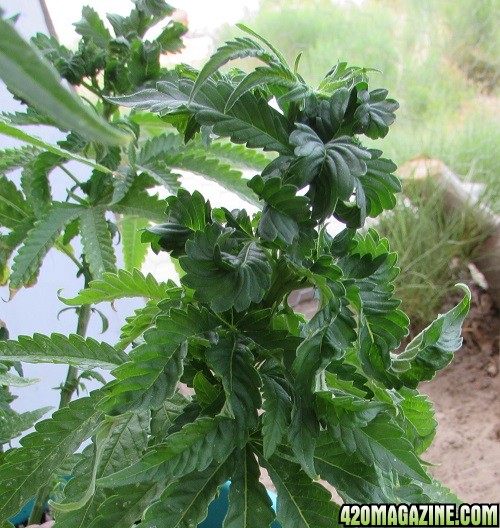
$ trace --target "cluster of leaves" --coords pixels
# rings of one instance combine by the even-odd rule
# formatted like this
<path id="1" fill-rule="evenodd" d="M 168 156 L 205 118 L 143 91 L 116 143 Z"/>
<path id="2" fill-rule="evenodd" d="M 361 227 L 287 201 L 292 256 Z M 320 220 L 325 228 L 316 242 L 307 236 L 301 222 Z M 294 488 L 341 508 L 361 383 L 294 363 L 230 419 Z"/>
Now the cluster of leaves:
<path id="1" fill-rule="evenodd" d="M 0 344 L 0 359 L 31 361 L 63 361 L 82 368 L 112 366 L 114 379 L 88 397 L 79 399 L 41 423 L 8 454 L 0 468 L 0 519 L 12 515 L 47 482 L 69 454 L 90 437 L 93 443 L 79 456 L 61 502 L 54 505 L 57 526 L 113 527 L 118 526 L 195 526 L 206 517 L 208 506 L 224 482 L 231 479 L 228 510 L 224 526 L 269 527 L 276 519 L 283 528 L 324 528 L 338 525 L 338 506 L 317 479 L 330 483 L 346 503 L 417 503 L 458 502 L 457 498 L 432 479 L 419 457 L 431 443 L 436 427 L 431 403 L 417 391 L 418 384 L 448 364 L 461 343 L 460 330 L 471 300 L 467 288 L 460 304 L 436 320 L 397 354 L 410 323 L 393 296 L 393 283 L 399 272 L 388 242 L 373 230 L 358 232 L 367 218 L 393 207 L 399 187 L 394 164 L 379 151 L 362 147 L 361 135 L 376 139 L 386 135 L 398 104 L 383 90 L 369 91 L 365 70 L 336 66 L 317 90 L 309 86 L 270 44 L 249 30 L 251 37 L 233 40 L 220 48 L 199 73 L 185 66 L 167 74 L 155 86 L 114 100 L 137 110 L 151 110 L 183 132 L 187 146 L 176 143 L 175 153 L 196 144 L 197 136 L 228 138 L 234 143 L 278 153 L 247 185 L 262 204 L 262 211 L 251 217 L 243 210 L 213 209 L 200 193 L 181 190 L 167 199 L 160 224 L 147 229 L 143 237 L 156 251 L 167 250 L 183 270 L 181 285 L 159 283 L 136 270 L 115 272 L 104 269 L 69 305 L 85 305 L 132 296 L 146 297 L 149 303 L 128 319 L 116 347 L 72 336 L 37 336 Z M 318 294 L 319 310 L 309 322 L 289 308 L 288 294 L 303 287 L 313 287 Z M 171 154 L 169 138 L 156 137 L 130 156 L 138 166 L 146 166 L 149 153 L 158 152 L 150 171 Z M 237 69 L 223 74 L 218 69 L 229 60 L 250 56 L 263 60 L 265 66 L 247 74 Z M 95 176 L 89 187 L 96 197 L 109 196 L 117 208 L 127 197 L 118 185 L 108 190 Z M 259 478 L 261 466 L 268 471 L 279 495 L 276 513 Z M 331 215 L 345 224 L 344 231 L 332 238 L 325 225 Z M 178 392 L 179 381 L 190 389 L 190 397 Z M 126 355 L 122 349 L 133 341 L 136 346 Z"/>

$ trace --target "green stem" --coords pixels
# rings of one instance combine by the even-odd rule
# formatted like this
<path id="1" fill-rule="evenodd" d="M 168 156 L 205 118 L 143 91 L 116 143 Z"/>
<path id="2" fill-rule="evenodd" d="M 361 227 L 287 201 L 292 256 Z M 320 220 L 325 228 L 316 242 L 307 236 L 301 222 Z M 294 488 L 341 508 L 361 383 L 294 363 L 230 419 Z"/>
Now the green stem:
<path id="1" fill-rule="evenodd" d="M 78 371 L 77 367 L 69 366 L 66 379 L 62 388 L 61 393 L 59 409 L 67 406 L 71 400 L 72 396 L 76 389 L 78 384 Z M 29 518 L 28 524 L 36 524 L 40 523 L 44 511 L 51 492 L 51 485 L 46 485 L 40 489 L 36 498 L 35 503 Z M 91 305 L 82 305 L 79 309 L 77 327 L 77 334 L 85 338 L 91 314 Z M 87 287 L 91 279 L 89 272 L 84 272 L 85 280 L 85 287 Z"/>
<path id="2" fill-rule="evenodd" d="M 79 186 L 83 185 L 82 184 L 82 182 L 80 181 L 63 165 L 59 165 L 59 168 L 64 172 Z"/>

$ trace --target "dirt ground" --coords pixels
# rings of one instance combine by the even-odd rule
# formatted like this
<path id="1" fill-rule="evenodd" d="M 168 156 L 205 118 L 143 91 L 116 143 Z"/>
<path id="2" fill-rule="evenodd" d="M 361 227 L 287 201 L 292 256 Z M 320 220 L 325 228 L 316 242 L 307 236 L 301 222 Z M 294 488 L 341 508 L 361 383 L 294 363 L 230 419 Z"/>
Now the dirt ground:
<path id="1" fill-rule="evenodd" d="M 434 401 L 438 426 L 436 438 L 423 458 L 435 464 L 431 471 L 434 476 L 453 491 L 465 502 L 500 502 L 500 362 L 499 349 L 500 317 L 488 294 L 475 284 L 469 284 L 473 295 L 471 311 L 464 324 L 463 332 L 464 344 L 450 365 L 439 373 L 433 381 L 421 385 L 420 389 Z"/>

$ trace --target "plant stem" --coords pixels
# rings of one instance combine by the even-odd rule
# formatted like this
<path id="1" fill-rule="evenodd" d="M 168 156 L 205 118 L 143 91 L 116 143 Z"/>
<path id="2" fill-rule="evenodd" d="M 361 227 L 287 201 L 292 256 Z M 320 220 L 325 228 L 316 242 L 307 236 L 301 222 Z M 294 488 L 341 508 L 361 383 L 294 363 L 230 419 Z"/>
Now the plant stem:
<path id="1" fill-rule="evenodd" d="M 71 400 L 73 394 L 77 388 L 78 380 L 78 371 L 77 367 L 69 366 L 66 379 L 62 387 L 59 408 L 60 409 L 67 406 Z M 51 485 L 46 485 L 40 489 L 36 498 L 34 506 L 29 517 L 28 524 L 36 524 L 40 523 L 44 511 L 51 492 Z M 91 314 L 91 305 L 83 305 L 79 307 L 77 327 L 77 334 L 85 338 Z M 91 278 L 88 272 L 84 272 L 86 288 Z"/>

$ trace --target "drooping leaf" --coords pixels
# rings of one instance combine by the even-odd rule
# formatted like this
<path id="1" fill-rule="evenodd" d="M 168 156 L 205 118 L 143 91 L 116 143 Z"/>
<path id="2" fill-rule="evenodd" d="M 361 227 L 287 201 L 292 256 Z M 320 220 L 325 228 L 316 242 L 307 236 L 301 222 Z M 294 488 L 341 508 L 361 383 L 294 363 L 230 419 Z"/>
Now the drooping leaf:
<path id="1" fill-rule="evenodd" d="M 18 375 L 7 372 L 0 372 L 0 385 L 15 387 L 22 387 L 29 386 L 39 381 L 39 379 L 26 378 Z"/>
<path id="2" fill-rule="evenodd" d="M 171 528 L 190 528 L 197 525 L 206 518 L 210 504 L 216 496 L 219 488 L 230 476 L 232 472 L 232 461 L 220 463 L 214 463 L 202 472 L 189 474 L 181 479 L 169 483 L 158 501 L 148 508 L 141 523 L 146 528 L 154 528 L 167 525 Z"/>
<path id="3" fill-rule="evenodd" d="M 144 307 L 135 310 L 134 315 L 127 317 L 125 325 L 121 328 L 120 341 L 115 346 L 115 348 L 122 350 L 144 333 L 149 328 L 153 325 L 157 315 L 161 312 L 156 301 L 148 301 Z"/>
<path id="4" fill-rule="evenodd" d="M 53 334 L 49 336 L 34 333 L 33 337 L 19 336 L 16 340 L 0 341 L 0 360 L 19 361 L 29 363 L 48 363 L 69 364 L 84 369 L 101 368 L 110 369 L 122 364 L 127 360 L 127 355 L 104 342 L 100 343 L 92 338 L 84 338 L 76 334 L 72 334 L 68 337 L 61 334 Z"/>
<path id="5" fill-rule="evenodd" d="M 10 280 L 10 288 L 14 290 L 24 285 L 32 283 L 36 280 L 40 267 L 45 256 L 52 246 L 63 228 L 83 213 L 84 208 L 78 205 L 58 203 L 54 203 L 53 205 L 35 225 L 28 234 L 23 245 L 19 250 L 14 260 Z"/>
<path id="6" fill-rule="evenodd" d="M 65 461 L 69 453 L 73 452 L 88 438 L 92 435 L 100 417 L 101 413 L 95 408 L 101 395 L 96 391 L 91 396 L 79 399 L 71 403 L 66 407 L 56 412 L 50 419 L 39 422 L 36 426 L 36 432 L 30 434 L 21 440 L 22 447 L 10 451 L 0 467 L 0 518 L 8 518 L 18 512 L 24 504 L 36 494 L 40 488 L 48 483 L 53 474 Z"/>
<path id="7" fill-rule="evenodd" d="M 234 458 L 235 470 L 231 478 L 231 484 L 229 494 L 229 507 L 224 521 L 223 528 L 268 528 L 276 516 L 272 509 L 272 502 L 265 487 L 259 482 L 260 474 L 260 469 L 254 454 L 249 446 L 242 450 L 235 453 Z"/>
<path id="8" fill-rule="evenodd" d="M 186 242 L 186 255 L 180 258 L 180 264 L 186 273 L 180 281 L 187 286 L 195 290 L 195 297 L 202 302 L 209 302 L 213 310 L 224 311 L 233 307 L 238 311 L 243 311 L 253 302 L 261 301 L 265 292 L 270 285 L 271 269 L 266 253 L 254 242 L 247 243 L 235 254 L 229 252 L 232 248 L 231 242 L 224 233 L 221 227 L 216 224 L 206 226 L 204 231 L 196 232 L 193 239 Z"/>
<path id="9" fill-rule="evenodd" d="M 92 277 L 99 279 L 107 272 L 115 272 L 116 268 L 116 259 L 112 244 L 111 234 L 105 216 L 105 207 L 95 206 L 97 207 L 85 208 L 79 217 L 80 231 L 85 258 L 88 263 Z"/>
<path id="10" fill-rule="evenodd" d="M 393 365 L 394 370 L 399 373 L 400 378 L 407 387 L 416 388 L 419 382 L 432 379 L 437 371 L 449 364 L 453 357 L 453 353 L 459 349 L 462 343 L 461 332 L 462 324 L 469 310 L 470 305 L 471 293 L 466 285 L 460 284 L 456 285 L 465 292 L 464 298 L 458 305 L 446 313 L 441 315 L 409 343 L 403 352 L 394 358 Z"/>
<path id="11" fill-rule="evenodd" d="M 309 478 L 304 472 L 300 470 L 300 466 L 278 455 L 274 455 L 270 460 L 261 460 L 261 464 L 268 470 L 278 494 L 277 519 L 283 527 L 296 528 L 330 528 L 338 526 L 337 522 L 339 507 L 332 501 L 330 493 L 323 487 Z"/>
<path id="12" fill-rule="evenodd" d="M 38 52 L 22 39 L 11 24 L 5 20 L 0 20 L 0 70 L 2 79 L 10 90 L 27 101 L 42 113 L 50 115 L 57 125 L 64 129 L 76 132 L 87 139 L 107 145 L 120 144 L 128 142 L 129 138 L 124 132 L 110 125 L 100 117 L 92 110 L 85 106 L 80 98 L 63 87 L 55 70 Z M 2 124 L 2 129 L 8 125 Z"/>
<path id="13" fill-rule="evenodd" d="M 102 302 L 112 302 L 118 299 L 128 297 L 142 297 L 159 300 L 167 298 L 170 292 L 177 289 L 175 285 L 172 281 L 159 283 L 151 274 L 144 276 L 139 270 L 135 269 L 131 272 L 121 269 L 114 273 L 104 273 L 102 277 L 90 282 L 88 288 L 81 290 L 77 296 L 71 299 L 61 299 L 66 304 L 72 306 L 78 306 L 82 304 L 96 304 Z"/>

